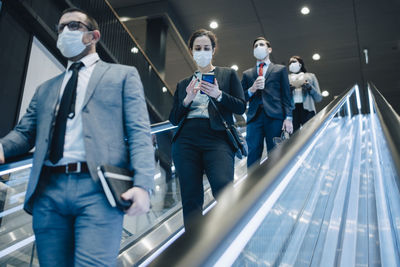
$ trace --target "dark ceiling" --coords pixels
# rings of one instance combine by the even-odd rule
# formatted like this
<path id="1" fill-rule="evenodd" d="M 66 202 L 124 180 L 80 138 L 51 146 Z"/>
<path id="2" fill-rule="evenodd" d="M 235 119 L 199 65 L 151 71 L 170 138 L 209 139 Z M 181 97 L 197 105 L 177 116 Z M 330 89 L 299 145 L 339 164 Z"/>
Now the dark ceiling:
<path id="1" fill-rule="evenodd" d="M 319 79 L 321 90 L 327 90 L 330 94 L 316 107 L 320 109 L 346 89 L 356 83 L 365 88 L 365 81 L 372 81 L 398 113 L 400 112 L 400 0 L 385 0 L 381 1 L 371 0 L 308 0 L 304 1 L 288 0 L 271 1 L 261 0 L 208 0 L 196 1 L 180 0 L 158 1 L 128 0 L 109 0 L 120 17 L 127 17 L 124 23 L 133 34 L 144 51 L 146 44 L 146 19 L 164 16 L 169 24 L 167 43 L 165 79 L 170 89 L 174 90 L 177 82 L 192 73 L 194 65 L 184 45 L 191 33 L 198 28 L 210 29 L 209 24 L 211 20 L 216 20 L 220 26 L 214 30 L 218 38 L 219 48 L 213 63 L 219 66 L 230 66 L 234 64 L 239 66 L 238 74 L 240 78 L 243 71 L 255 65 L 255 60 L 252 55 L 252 41 L 259 36 L 265 36 L 272 44 L 272 62 L 286 64 L 291 55 L 299 55 L 303 58 L 309 71 L 315 73 Z M 299 10 L 304 6 L 308 6 L 311 11 L 309 15 L 302 15 Z M 321 55 L 320 61 L 313 61 L 312 56 L 315 52 Z M 365 61 L 363 49 L 368 49 L 368 65 Z"/>

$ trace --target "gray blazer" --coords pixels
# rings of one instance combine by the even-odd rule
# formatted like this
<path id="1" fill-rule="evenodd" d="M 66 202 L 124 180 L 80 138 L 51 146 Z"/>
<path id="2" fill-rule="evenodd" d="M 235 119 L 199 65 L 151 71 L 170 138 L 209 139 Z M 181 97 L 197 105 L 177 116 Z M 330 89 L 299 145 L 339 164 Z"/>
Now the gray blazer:
<path id="1" fill-rule="evenodd" d="M 111 64 L 100 61 L 96 65 L 89 82 L 84 102 L 82 108 L 82 121 L 86 158 L 92 178 L 97 182 L 98 178 L 96 169 L 98 165 L 109 164 L 134 170 L 134 185 L 153 190 L 154 184 L 154 155 L 151 138 L 149 121 L 142 84 L 136 68 L 117 64 Z M 24 208 L 29 214 L 32 209 L 32 197 L 37 187 L 44 161 L 47 157 L 53 125 L 55 121 L 56 107 L 58 103 L 60 89 L 64 76 L 64 72 L 39 86 L 36 91 L 25 114 L 18 124 L 10 133 L 0 140 L 3 146 L 5 158 L 25 153 L 34 147 L 33 164 L 27 189 Z"/>
<path id="2" fill-rule="evenodd" d="M 304 73 L 304 80 L 308 80 L 312 88 L 310 92 L 306 94 L 303 94 L 303 108 L 309 111 L 313 111 L 316 112 L 315 103 L 315 102 L 319 102 L 321 101 L 323 97 L 320 90 L 318 81 L 314 73 L 305 72 L 307 73 Z M 289 75 L 289 82 L 295 87 L 299 89 L 304 82 L 305 81 L 301 81 L 301 83 L 297 84 L 294 83 L 291 79 L 291 75 Z"/>

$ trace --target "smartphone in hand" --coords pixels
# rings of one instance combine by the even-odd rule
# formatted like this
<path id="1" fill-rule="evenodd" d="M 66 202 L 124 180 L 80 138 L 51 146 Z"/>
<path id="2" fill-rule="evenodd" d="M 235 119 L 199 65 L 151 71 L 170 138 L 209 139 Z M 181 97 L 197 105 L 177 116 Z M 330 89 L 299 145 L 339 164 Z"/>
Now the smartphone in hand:
<path id="1" fill-rule="evenodd" d="M 214 73 L 204 73 L 206 74 L 202 74 L 202 80 L 212 84 L 214 84 L 214 81 L 215 77 Z M 200 91 L 201 94 L 204 94 L 204 92 Z"/>
<path id="2" fill-rule="evenodd" d="M 204 73 L 206 74 L 202 74 L 202 80 L 208 82 L 212 84 L 214 84 L 214 81 L 215 77 L 214 73 Z"/>

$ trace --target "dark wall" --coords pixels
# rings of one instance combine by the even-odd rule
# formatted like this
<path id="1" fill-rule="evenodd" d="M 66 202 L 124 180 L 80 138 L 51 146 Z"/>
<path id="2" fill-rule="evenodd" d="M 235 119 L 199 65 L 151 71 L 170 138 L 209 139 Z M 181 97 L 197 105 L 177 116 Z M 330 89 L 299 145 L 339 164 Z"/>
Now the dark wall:
<path id="1" fill-rule="evenodd" d="M 137 45 L 127 32 L 104 0 L 71 1 L 63 0 L 5 0 L 0 2 L 2 4 L 0 11 L 0 112 L 0 137 L 4 136 L 15 126 L 23 93 L 24 83 L 31 43 L 34 35 L 59 61 L 65 64 L 66 62 L 56 47 L 57 35 L 54 30 L 54 26 L 56 25 L 63 10 L 68 7 L 75 6 L 82 8 L 98 20 L 103 37 L 97 47 L 100 57 L 107 62 L 118 63 L 136 66 L 141 77 L 148 106 L 153 122 L 167 120 L 172 103 L 172 94 L 168 93 L 162 93 L 162 89 L 165 85 L 146 56 L 141 51 L 136 54 L 131 53 L 131 48 Z"/>
<path id="2" fill-rule="evenodd" d="M 0 136 L 4 136 L 15 125 L 21 100 L 25 74 L 31 42 L 31 36 L 29 33 L 21 24 L 10 10 L 7 4 L 3 2 L 0 14 L 0 88 Z"/>

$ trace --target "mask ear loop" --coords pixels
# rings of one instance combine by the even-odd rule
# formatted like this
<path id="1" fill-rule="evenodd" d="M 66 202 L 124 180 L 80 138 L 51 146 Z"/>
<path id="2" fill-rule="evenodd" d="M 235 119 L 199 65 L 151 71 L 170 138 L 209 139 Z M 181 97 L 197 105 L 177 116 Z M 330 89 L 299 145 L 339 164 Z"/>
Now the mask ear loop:
<path id="1" fill-rule="evenodd" d="M 91 45 L 92 45 L 92 41 L 95 39 L 93 37 L 91 41 L 90 40 L 88 44 L 83 43 L 83 39 L 82 42 L 83 44 L 87 47 Z M 92 35 L 94 31 L 93 30 L 91 31 L 84 32 L 84 34 L 88 33 L 92 33 Z M 83 38 L 83 35 L 82 36 Z"/>

